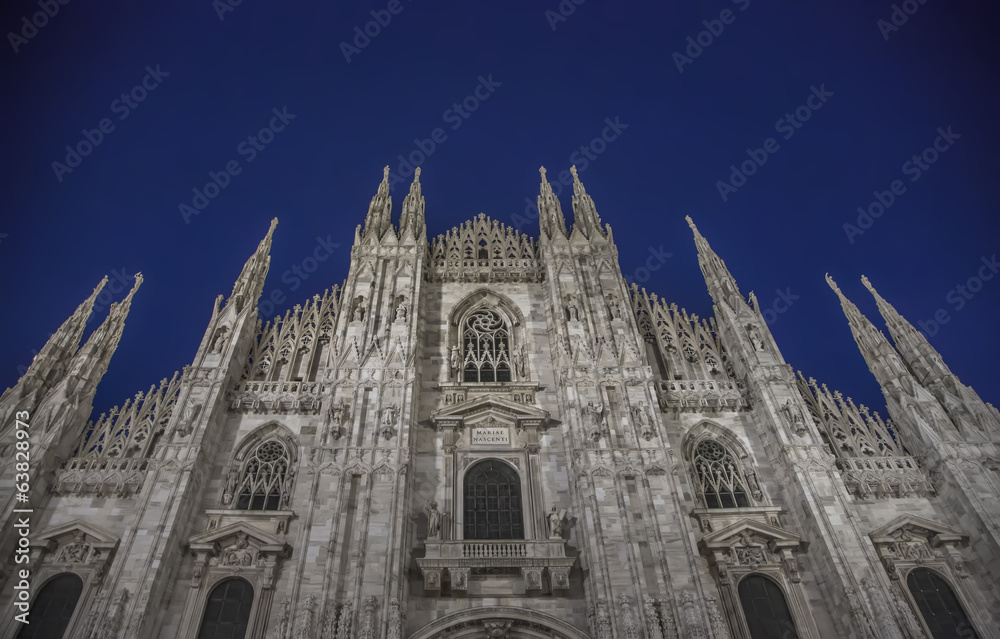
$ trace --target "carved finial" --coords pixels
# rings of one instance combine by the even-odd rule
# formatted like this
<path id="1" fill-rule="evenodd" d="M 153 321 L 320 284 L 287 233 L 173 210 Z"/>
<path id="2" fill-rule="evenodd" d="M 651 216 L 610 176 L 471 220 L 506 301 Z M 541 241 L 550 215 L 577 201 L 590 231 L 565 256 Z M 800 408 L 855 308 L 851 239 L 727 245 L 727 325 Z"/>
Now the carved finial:
<path id="1" fill-rule="evenodd" d="M 383 179 L 384 181 L 388 181 L 390 170 L 390 168 L 387 164 L 384 168 L 383 173 Z"/>
<path id="2" fill-rule="evenodd" d="M 574 182 L 579 183 L 580 181 L 578 175 L 577 169 L 575 165 L 571 166 L 570 171 L 573 177 L 574 181 Z"/>
<path id="3" fill-rule="evenodd" d="M 539 170 L 540 174 L 543 181 L 547 180 L 546 179 L 546 175 L 547 171 L 544 166 L 543 166 L 539 168 Z"/>
<path id="4" fill-rule="evenodd" d="M 414 182 L 417 183 L 419 182 L 419 179 L 421 171 L 421 166 L 420 168 L 419 166 L 415 168 L 414 177 Z"/>
<path id="5" fill-rule="evenodd" d="M 839 288 L 836 283 L 831 276 L 830 276 L 828 272 L 825 276 L 825 278 L 828 284 L 836 293 L 840 294 L 841 292 Z"/>

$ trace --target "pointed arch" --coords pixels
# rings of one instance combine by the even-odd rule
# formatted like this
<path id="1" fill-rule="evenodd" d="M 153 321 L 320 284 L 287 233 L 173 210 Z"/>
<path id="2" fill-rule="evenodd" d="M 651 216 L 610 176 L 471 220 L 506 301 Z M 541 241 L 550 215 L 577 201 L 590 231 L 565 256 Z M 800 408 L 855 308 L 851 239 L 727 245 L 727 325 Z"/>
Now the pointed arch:
<path id="1" fill-rule="evenodd" d="M 221 501 L 223 506 L 240 510 L 261 510 L 272 511 L 286 509 L 291 501 L 298 464 L 298 440 L 288 429 L 276 421 L 270 421 L 246 435 L 234 451 Z"/>
<path id="2" fill-rule="evenodd" d="M 682 442 L 682 456 L 689 465 L 697 496 L 705 507 L 711 509 L 745 508 L 760 505 L 763 501 L 763 494 L 753 469 L 745 469 L 742 460 L 751 459 L 745 447 L 731 431 L 708 421 L 703 421 L 689 431 Z"/>
<path id="3" fill-rule="evenodd" d="M 457 359 L 456 381 L 464 382 L 509 382 L 515 379 L 514 353 L 525 343 L 523 313 L 509 298 L 485 289 L 479 289 L 457 304 L 449 315 L 449 330 L 448 347 L 450 352 L 460 355 Z"/>

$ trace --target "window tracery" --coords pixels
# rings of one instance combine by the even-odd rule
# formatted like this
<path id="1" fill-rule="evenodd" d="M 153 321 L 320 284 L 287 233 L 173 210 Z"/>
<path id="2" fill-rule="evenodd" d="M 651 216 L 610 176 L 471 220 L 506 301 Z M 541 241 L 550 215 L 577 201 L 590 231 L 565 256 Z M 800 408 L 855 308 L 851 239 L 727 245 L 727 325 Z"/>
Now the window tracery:
<path id="1" fill-rule="evenodd" d="M 294 482 L 294 473 L 287 448 L 283 443 L 274 439 L 270 439 L 258 445 L 248 457 L 239 470 L 234 469 L 230 472 L 223 497 L 224 504 L 231 504 L 235 497 L 235 508 L 239 510 L 279 510 L 287 507 L 291 499 Z"/>
<path id="2" fill-rule="evenodd" d="M 741 470 L 740 464 L 728 449 L 713 439 L 706 439 L 698 443 L 694 451 L 693 462 L 699 492 L 708 508 L 730 508 L 751 507 L 753 501 L 760 501 L 763 497 L 754 471 L 744 474 Z"/>
<path id="3" fill-rule="evenodd" d="M 511 349 L 510 330 L 509 325 L 500 313 L 489 309 L 479 309 L 469 314 L 465 319 L 462 332 L 463 382 L 508 382 L 512 380 L 511 373 L 512 368 L 510 356 Z"/>

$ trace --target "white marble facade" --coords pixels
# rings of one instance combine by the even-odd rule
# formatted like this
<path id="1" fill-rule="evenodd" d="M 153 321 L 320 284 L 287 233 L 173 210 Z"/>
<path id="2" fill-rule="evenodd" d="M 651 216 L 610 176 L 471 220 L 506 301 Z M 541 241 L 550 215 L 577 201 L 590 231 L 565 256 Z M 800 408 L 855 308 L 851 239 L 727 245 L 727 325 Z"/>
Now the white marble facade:
<path id="1" fill-rule="evenodd" d="M 99 287 L 52 337 L 20 382 L 0 398 L 0 496 L 3 502 L 0 638 L 18 637 L 17 570 L 29 567 L 32 610 L 51 606 L 59 590 L 73 613 L 49 618 L 51 631 L 75 638 L 419 639 L 460 638 L 631 639 L 809 637 L 1000 637 L 1000 415 L 950 372 L 935 350 L 872 287 L 892 343 L 833 284 L 858 346 L 887 396 L 888 419 L 793 371 L 783 359 L 753 296 L 743 298 L 731 273 L 690 220 L 715 316 L 701 319 L 649 292 L 625 285 L 611 231 L 575 174 L 571 228 L 542 171 L 537 240 L 481 215 L 429 241 L 418 172 L 394 222 L 387 173 L 355 238 L 347 280 L 265 324 L 256 319 L 275 223 L 244 267 L 229 297 L 220 296 L 191 366 L 94 419 L 90 401 L 116 347 L 138 283 L 81 348 L 79 344 Z M 16 413 L 30 413 L 32 519 L 28 564 L 15 563 Z"/>

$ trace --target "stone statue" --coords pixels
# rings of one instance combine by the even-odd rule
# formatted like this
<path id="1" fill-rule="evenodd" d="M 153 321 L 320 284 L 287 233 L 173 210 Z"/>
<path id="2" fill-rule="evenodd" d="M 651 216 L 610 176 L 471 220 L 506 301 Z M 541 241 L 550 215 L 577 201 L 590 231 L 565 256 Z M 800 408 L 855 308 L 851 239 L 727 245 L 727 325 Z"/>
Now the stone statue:
<path id="1" fill-rule="evenodd" d="M 456 345 L 451 347 L 450 362 L 452 377 L 455 381 L 459 381 L 459 373 L 461 361 L 459 351 L 459 347 Z"/>
<path id="2" fill-rule="evenodd" d="M 567 299 L 566 313 L 569 321 L 579 321 L 579 313 L 575 298 L 574 296 L 570 295 Z"/>
<path id="3" fill-rule="evenodd" d="M 223 497 L 223 502 L 227 504 L 231 503 L 234 497 L 237 486 L 238 476 L 238 471 L 233 468 L 228 475 Z"/>
<path id="4" fill-rule="evenodd" d="M 607 295 L 606 302 L 609 310 L 610 318 L 613 320 L 618 320 L 622 319 L 622 314 L 620 305 L 617 299 L 612 295 Z"/>
<path id="5" fill-rule="evenodd" d="M 289 468 L 286 474 L 282 487 L 282 492 L 280 502 L 282 507 L 287 507 L 290 502 L 292 495 L 294 486 L 295 470 L 294 468 Z"/>
<path id="6" fill-rule="evenodd" d="M 763 342 L 758 329 L 755 325 L 750 324 L 746 327 L 752 347 L 757 351 L 763 350 Z"/>
<path id="7" fill-rule="evenodd" d="M 397 415 L 399 410 L 398 405 L 394 404 L 383 409 L 381 423 L 380 434 L 383 439 L 390 439 L 393 434 Z"/>
<path id="8" fill-rule="evenodd" d="M 562 523 L 566 513 L 565 509 L 557 511 L 556 506 L 553 506 L 547 517 L 548 523 L 549 524 L 550 538 L 554 538 L 561 537 L 562 533 Z"/>
<path id="9" fill-rule="evenodd" d="M 217 354 L 222 352 L 225 340 L 228 333 L 228 327 L 224 326 L 217 330 L 210 351 L 213 354 Z"/>
<path id="10" fill-rule="evenodd" d="M 407 306 L 406 306 L 403 298 L 400 298 L 400 301 L 398 305 L 395 310 L 395 322 L 403 322 L 406 320 L 407 310 Z"/>
<path id="11" fill-rule="evenodd" d="M 355 322 L 359 322 L 363 321 L 364 316 L 363 299 L 360 299 L 356 304 L 353 312 L 352 319 Z"/>
<path id="12" fill-rule="evenodd" d="M 428 539 L 439 539 L 441 530 L 441 514 L 438 508 L 437 501 L 431 502 L 428 514 Z"/>

